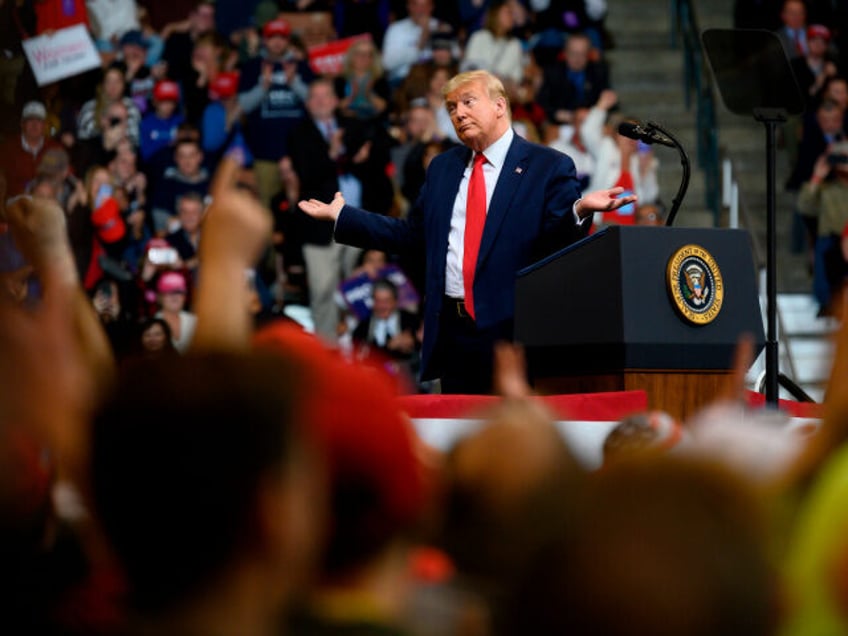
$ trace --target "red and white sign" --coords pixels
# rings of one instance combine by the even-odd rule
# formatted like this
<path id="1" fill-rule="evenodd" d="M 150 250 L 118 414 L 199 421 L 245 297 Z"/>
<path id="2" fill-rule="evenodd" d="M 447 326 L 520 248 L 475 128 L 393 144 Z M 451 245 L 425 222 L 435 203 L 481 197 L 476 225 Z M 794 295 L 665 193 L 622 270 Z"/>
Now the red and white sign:
<path id="1" fill-rule="evenodd" d="M 101 59 L 84 24 L 78 24 L 73 26 L 58 30 L 48 35 L 37 36 L 23 41 L 22 45 L 37 82 L 41 86 L 88 71 L 101 65 Z"/>
<path id="2" fill-rule="evenodd" d="M 345 56 L 347 51 L 354 42 L 365 40 L 370 40 L 370 34 L 363 34 L 329 42 L 329 43 L 309 48 L 308 53 L 310 66 L 315 73 L 322 75 L 327 75 L 331 76 L 340 74 L 342 70 Z"/>

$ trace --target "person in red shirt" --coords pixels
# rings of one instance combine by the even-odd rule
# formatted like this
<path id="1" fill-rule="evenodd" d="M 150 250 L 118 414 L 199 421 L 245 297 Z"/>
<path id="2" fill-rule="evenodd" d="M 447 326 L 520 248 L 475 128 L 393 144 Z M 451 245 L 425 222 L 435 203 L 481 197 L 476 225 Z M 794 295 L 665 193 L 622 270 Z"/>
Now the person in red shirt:
<path id="1" fill-rule="evenodd" d="M 0 153 L 0 170 L 5 174 L 8 186 L 7 192 L 9 197 L 25 193 L 27 184 L 35 177 L 38 164 L 46 151 L 52 148 L 59 148 L 59 143 L 47 136 L 46 125 L 47 110 L 42 102 L 32 101 L 24 105 L 21 117 L 21 133 L 19 137 L 11 136 L 4 144 Z"/>

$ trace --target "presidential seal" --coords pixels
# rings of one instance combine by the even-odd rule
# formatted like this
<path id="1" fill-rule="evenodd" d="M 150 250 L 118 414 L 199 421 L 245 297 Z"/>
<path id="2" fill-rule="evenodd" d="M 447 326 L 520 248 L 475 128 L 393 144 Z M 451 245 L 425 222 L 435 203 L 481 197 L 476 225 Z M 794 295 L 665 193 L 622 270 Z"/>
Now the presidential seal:
<path id="1" fill-rule="evenodd" d="M 694 244 L 689 244 L 678 249 L 669 260 L 667 270 L 667 285 L 673 304 L 684 319 L 693 324 L 703 325 L 712 322 L 720 312 L 723 301 L 723 282 L 720 270 L 711 254 L 702 247 Z"/>

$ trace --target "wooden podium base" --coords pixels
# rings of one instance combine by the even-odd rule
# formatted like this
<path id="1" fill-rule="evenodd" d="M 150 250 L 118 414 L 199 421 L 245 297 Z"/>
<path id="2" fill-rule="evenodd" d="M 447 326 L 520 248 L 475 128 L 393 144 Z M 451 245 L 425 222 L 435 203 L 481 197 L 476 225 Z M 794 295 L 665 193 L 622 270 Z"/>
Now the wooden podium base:
<path id="1" fill-rule="evenodd" d="M 644 390 L 647 394 L 649 408 L 665 411 L 681 422 L 714 400 L 726 384 L 731 371 L 720 371 L 682 372 L 655 370 L 627 370 L 614 373 L 544 378 L 537 378 L 534 382 L 534 387 L 539 394 L 556 394 L 589 393 L 632 390 Z"/>

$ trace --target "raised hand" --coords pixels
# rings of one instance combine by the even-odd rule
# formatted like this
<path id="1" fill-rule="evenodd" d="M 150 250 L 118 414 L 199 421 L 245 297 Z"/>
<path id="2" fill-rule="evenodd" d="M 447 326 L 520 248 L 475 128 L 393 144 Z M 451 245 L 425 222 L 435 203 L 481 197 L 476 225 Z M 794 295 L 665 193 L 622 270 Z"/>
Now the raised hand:
<path id="1" fill-rule="evenodd" d="M 68 240 L 64 212 L 54 200 L 39 198 L 19 197 L 6 208 L 5 215 L 17 247 L 39 276 L 43 277 L 62 272 L 66 282 L 73 284 L 77 282 L 76 269 Z"/>
<path id="2" fill-rule="evenodd" d="M 236 186 L 239 164 L 232 157 L 226 156 L 220 163 L 211 188 L 212 202 L 204 218 L 200 244 L 200 259 L 226 259 L 236 261 L 245 267 L 252 267 L 259 258 L 271 235 L 272 221 L 270 213 L 255 197 L 240 189 Z"/>
<path id="3" fill-rule="evenodd" d="M 228 155 L 220 163 L 211 188 L 213 199 L 203 223 L 199 248 L 199 262 L 201 270 L 194 307 L 198 322 L 191 348 L 195 350 L 244 350 L 249 347 L 252 327 L 249 305 L 250 298 L 246 272 L 256 264 L 264 248 L 270 243 L 272 226 L 271 214 L 255 197 L 237 187 L 238 162 Z"/>

